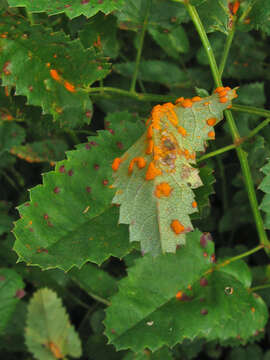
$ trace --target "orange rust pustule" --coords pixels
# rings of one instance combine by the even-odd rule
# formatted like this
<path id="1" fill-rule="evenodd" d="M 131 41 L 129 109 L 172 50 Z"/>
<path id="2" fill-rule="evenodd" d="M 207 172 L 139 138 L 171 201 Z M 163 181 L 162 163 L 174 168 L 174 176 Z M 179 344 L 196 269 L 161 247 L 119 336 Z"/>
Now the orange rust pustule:
<path id="1" fill-rule="evenodd" d="M 192 207 L 195 208 L 197 208 L 197 202 L 195 201 L 192 202 Z"/>
<path id="2" fill-rule="evenodd" d="M 159 198 L 163 196 L 166 197 L 170 196 L 172 189 L 168 183 L 164 182 L 162 182 L 156 186 L 155 192 L 155 196 Z"/>
<path id="3" fill-rule="evenodd" d="M 221 97 L 220 96 L 219 101 L 220 103 L 224 103 L 228 102 L 228 98 L 225 96 Z"/>
<path id="4" fill-rule="evenodd" d="M 216 123 L 216 118 L 210 118 L 207 120 L 207 124 L 210 126 L 214 126 Z"/>
<path id="5" fill-rule="evenodd" d="M 174 110 L 175 105 L 174 105 L 171 103 L 167 103 L 163 105 L 164 110 L 169 120 L 172 124 L 173 126 L 177 126 L 178 124 L 178 119 L 176 114 Z"/>
<path id="6" fill-rule="evenodd" d="M 76 92 L 75 86 L 67 81 L 64 81 L 64 87 L 70 92 L 74 92 L 72 93 Z"/>
<path id="7" fill-rule="evenodd" d="M 145 167 L 146 165 L 146 160 L 142 157 L 136 157 L 132 159 L 129 165 L 128 170 L 129 174 L 131 174 L 133 170 L 134 164 L 136 163 L 138 168 L 141 169 Z"/>
<path id="8" fill-rule="evenodd" d="M 56 81 L 60 82 L 61 81 L 61 77 L 58 72 L 57 70 L 53 69 L 51 69 L 50 72 L 51 77 Z"/>
<path id="9" fill-rule="evenodd" d="M 210 131 L 208 134 L 208 137 L 212 139 L 215 139 L 215 132 L 214 131 Z"/>
<path id="10" fill-rule="evenodd" d="M 172 231 L 173 229 L 174 233 L 178 235 L 184 232 L 185 231 L 185 227 L 178 221 L 180 220 L 174 220 L 171 222 L 171 226 L 170 224 Z"/>
<path id="11" fill-rule="evenodd" d="M 182 291 L 178 291 L 176 295 L 176 299 L 181 300 L 183 296 L 183 292 Z"/>
<path id="12" fill-rule="evenodd" d="M 197 102 L 202 100 L 202 98 L 198 96 L 193 97 L 192 100 L 191 98 L 192 102 Z"/>
<path id="13" fill-rule="evenodd" d="M 153 137 L 153 125 L 152 124 L 148 126 L 147 131 L 147 138 L 150 139 Z"/>
<path id="14" fill-rule="evenodd" d="M 159 168 L 158 169 L 155 165 L 153 161 L 152 160 L 149 165 L 147 170 L 145 178 L 147 179 L 145 180 L 152 180 L 156 177 L 162 174 L 162 172 Z"/>
<path id="15" fill-rule="evenodd" d="M 180 102 L 184 101 L 184 97 L 179 97 L 181 98 L 176 99 L 175 104 L 182 103 Z"/>
<path id="16" fill-rule="evenodd" d="M 187 132 L 185 128 L 180 125 L 179 125 L 177 129 L 179 133 L 183 136 L 186 136 L 187 134 Z"/>
<path id="17" fill-rule="evenodd" d="M 151 154 L 152 154 L 154 146 L 154 143 L 152 139 L 149 139 L 148 141 L 148 145 L 146 150 L 146 154 L 150 155 Z"/>
<path id="18" fill-rule="evenodd" d="M 193 104 L 193 103 L 191 99 L 186 99 L 181 102 L 181 106 L 185 108 L 191 108 Z"/>
<path id="19" fill-rule="evenodd" d="M 112 164 L 112 167 L 113 171 L 117 171 L 122 161 L 122 159 L 120 158 L 115 158 Z"/>
<path id="20" fill-rule="evenodd" d="M 233 5 L 232 9 L 232 13 L 235 15 L 237 12 L 240 6 L 240 2 L 237 0 L 236 0 Z"/>

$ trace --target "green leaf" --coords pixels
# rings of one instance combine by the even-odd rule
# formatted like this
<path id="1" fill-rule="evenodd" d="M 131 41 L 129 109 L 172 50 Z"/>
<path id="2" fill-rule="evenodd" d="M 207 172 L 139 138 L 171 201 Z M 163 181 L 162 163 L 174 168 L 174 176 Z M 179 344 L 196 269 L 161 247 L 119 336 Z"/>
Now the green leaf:
<path id="1" fill-rule="evenodd" d="M 207 32 L 211 32 L 218 31 L 222 32 L 226 34 L 228 33 L 228 26 L 230 14 L 228 4 L 228 0 L 205 0 L 197 9 L 200 17 Z"/>
<path id="2" fill-rule="evenodd" d="M 227 358 L 229 360 L 236 360 L 234 359 L 242 360 L 251 359 L 258 360 L 262 360 L 263 358 L 263 351 L 261 347 L 255 344 L 251 344 L 253 345 L 248 345 L 246 348 L 240 347 L 233 349 L 232 349 Z"/>
<path id="3" fill-rule="evenodd" d="M 145 81 L 162 83 L 169 87 L 173 85 L 183 84 L 184 83 L 189 82 L 189 78 L 185 72 L 179 69 L 175 64 L 164 61 L 154 60 L 148 60 L 146 61 L 141 61 L 139 67 L 138 79 Z M 115 64 L 113 68 L 114 70 L 124 76 L 132 77 L 135 69 L 135 62 L 128 62 L 120 64 Z"/>
<path id="4" fill-rule="evenodd" d="M 153 353 L 150 350 L 146 349 L 144 351 L 137 353 L 133 353 L 129 352 L 123 359 L 124 360 L 165 360 L 163 359 L 169 360 L 173 360 L 173 357 L 171 352 L 167 347 L 163 347 L 163 348 Z"/>
<path id="5" fill-rule="evenodd" d="M 71 19 L 81 15 L 83 15 L 87 17 L 91 17 L 96 14 L 100 11 L 107 14 L 115 10 L 121 9 L 126 0 L 101 0 L 103 1 L 97 0 L 61 0 L 57 1 L 51 0 L 39 0 L 38 2 L 30 0 L 8 0 L 10 6 L 16 7 L 18 6 L 22 6 L 26 7 L 29 12 L 37 13 L 42 12 L 46 12 L 50 15 L 64 13 Z"/>
<path id="6" fill-rule="evenodd" d="M 75 268 L 71 269 L 69 273 L 70 278 L 91 296 L 94 298 L 96 297 L 101 297 L 107 299 L 114 294 L 117 290 L 117 283 L 115 278 L 110 275 L 105 271 L 90 263 L 86 263 L 80 270 Z"/>
<path id="7" fill-rule="evenodd" d="M 120 258 L 130 251 L 131 246 L 128 242 L 128 230 L 124 225 L 117 226 L 118 207 L 111 207 L 111 203 L 114 192 L 110 187 L 112 183 L 112 170 L 111 165 L 114 157 L 118 156 L 132 144 L 141 133 L 141 125 L 133 121 L 133 116 L 126 112 L 111 114 L 105 119 L 110 123 L 112 134 L 108 131 L 100 131 L 98 137 L 90 137 L 88 143 L 78 145 L 77 150 L 67 152 L 67 159 L 57 163 L 55 171 L 43 175 L 43 184 L 30 190 L 30 201 L 18 207 L 22 218 L 16 222 L 14 232 L 16 239 L 14 248 L 21 260 L 33 265 L 37 265 L 44 269 L 57 267 L 67 271 L 73 266 L 81 267 L 85 262 L 89 261 L 100 264 L 112 255 Z"/>
<path id="8" fill-rule="evenodd" d="M 270 27 L 269 23 L 270 9 L 270 4 L 268 0 L 258 0 L 253 2 L 253 5 L 250 12 L 248 14 L 249 22 L 252 27 L 256 29 L 260 29 L 270 35 Z"/>
<path id="9" fill-rule="evenodd" d="M 5 201 L 0 201 L 0 235 L 2 235 L 7 232 L 11 232 L 10 231 L 12 228 L 12 226 L 14 218 L 8 214 L 9 208 L 10 208 L 10 204 Z"/>
<path id="10" fill-rule="evenodd" d="M 267 163 L 261 170 L 265 176 L 258 188 L 265 193 L 265 194 L 262 201 L 260 205 L 260 209 L 264 211 L 266 214 L 264 224 L 266 229 L 270 229 L 270 163 L 269 158 Z"/>
<path id="11" fill-rule="evenodd" d="M 184 7 L 176 3 L 165 0 L 151 0 L 150 15 L 149 13 L 148 25 L 151 27 L 162 27 L 165 29 L 176 27 L 183 22 L 189 21 L 189 17 Z M 126 0 L 125 4 L 121 10 L 121 11 L 116 12 L 116 14 L 120 28 L 126 30 L 132 30 L 136 31 L 140 30 L 142 25 L 144 21 L 145 16 L 147 7 L 150 0 Z"/>
<path id="12" fill-rule="evenodd" d="M 31 27 L 20 18 L 6 16 L 1 18 L 0 27 L 0 32 L 8 31 L 7 38 L 0 38 L 1 53 L 0 66 L 2 70 L 2 86 L 16 86 L 16 95 L 26 95 L 29 104 L 41 106 L 44 113 L 52 115 L 62 125 L 73 127 L 90 122 L 92 111 L 92 104 L 87 93 L 82 89 L 103 78 L 109 73 L 109 65 L 97 58 L 94 50 L 84 50 L 79 40 L 72 40 L 62 32 L 52 32 L 51 28 L 46 29 L 39 25 Z"/>
<path id="13" fill-rule="evenodd" d="M 25 332 L 25 338 L 28 349 L 38 360 L 53 360 L 66 357 L 68 355 L 77 358 L 81 356 L 81 342 L 73 326 L 70 324 L 69 317 L 64 308 L 62 302 L 52 290 L 45 288 L 37 291 L 33 296 L 29 303 L 27 317 L 27 324 Z"/>
<path id="14" fill-rule="evenodd" d="M 29 143 L 19 146 L 12 146 L 11 153 L 31 163 L 42 162 L 49 162 L 53 164 L 56 160 L 62 159 L 64 153 L 67 149 L 67 144 L 62 140 L 55 139 L 46 140 Z"/>
<path id="15" fill-rule="evenodd" d="M 102 14 L 97 14 L 94 18 L 90 19 L 84 27 L 80 32 L 80 39 L 85 48 L 89 48 L 93 46 L 98 50 L 105 56 L 108 56 L 115 59 L 118 55 L 119 49 L 119 45 L 117 39 L 117 35 L 116 18 L 112 16 L 106 16 Z"/>
<path id="16" fill-rule="evenodd" d="M 4 151 L 9 151 L 12 147 L 20 145 L 24 140 L 25 138 L 25 130 L 19 125 L 13 122 L 1 121 L 0 122 L 0 156 Z"/>
<path id="17" fill-rule="evenodd" d="M 152 114 L 147 123 L 147 130 L 143 135 L 121 158 L 115 159 L 116 170 L 114 187 L 118 188 L 112 203 L 121 204 L 119 223 L 130 224 L 130 241 L 140 241 L 142 252 L 150 252 L 154 255 L 164 252 L 175 252 L 176 246 L 185 243 L 185 234 L 193 229 L 189 215 L 198 211 L 197 206 L 192 189 L 202 186 L 202 182 L 199 176 L 199 171 L 190 165 L 195 163 L 196 152 L 204 150 L 205 141 L 214 138 L 213 126 L 223 118 L 222 111 L 227 108 L 234 96 L 234 90 L 226 91 L 225 103 L 220 102 L 218 93 L 202 99 L 195 98 L 195 101 L 179 99 L 177 105 L 170 104 L 158 105 L 152 110 Z"/>
<path id="18" fill-rule="evenodd" d="M 0 271 L 0 319 L 1 317 L 0 326 L 0 333 L 4 333 L 3 332 L 11 317 L 16 308 L 16 306 L 21 296 L 19 292 L 21 289 L 23 292 L 24 284 L 20 275 L 18 275 L 16 271 L 12 269 L 7 269 L 1 268 Z"/>
<path id="19" fill-rule="evenodd" d="M 180 24 L 177 27 L 170 30 L 155 26 L 148 26 L 148 30 L 152 37 L 161 47 L 168 55 L 177 60 L 179 59 L 179 54 L 183 53 L 187 53 L 189 50 L 189 41 L 186 33 L 184 29 Z"/>
<path id="20" fill-rule="evenodd" d="M 244 344 L 258 329 L 264 328 L 268 318 L 267 307 L 261 298 L 248 292 L 251 278 L 248 266 L 240 260 L 234 263 L 226 262 L 217 265 L 213 264 L 214 256 L 214 244 L 207 235 L 202 235 L 198 230 L 188 235 L 186 246 L 180 249 L 174 254 L 161 255 L 155 258 L 147 255 L 136 261 L 136 265 L 129 270 L 128 277 L 120 281 L 118 294 L 112 298 L 112 304 L 107 310 L 105 323 L 107 336 L 117 349 L 131 349 L 136 352 L 141 351 L 146 347 L 154 351 L 165 345 L 171 347 L 178 343 L 182 343 L 186 339 L 205 338 L 209 341 L 214 340 L 224 341 L 239 337 Z"/>

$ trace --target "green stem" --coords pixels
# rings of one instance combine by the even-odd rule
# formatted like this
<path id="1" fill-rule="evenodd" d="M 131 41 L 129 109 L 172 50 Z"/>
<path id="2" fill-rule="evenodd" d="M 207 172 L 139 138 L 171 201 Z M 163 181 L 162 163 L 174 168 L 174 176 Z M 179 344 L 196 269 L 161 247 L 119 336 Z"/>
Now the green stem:
<path id="1" fill-rule="evenodd" d="M 270 110 L 263 109 L 249 106 L 243 105 L 233 104 L 231 110 L 239 112 L 243 112 L 252 114 L 264 117 L 270 117 Z"/>
<path id="2" fill-rule="evenodd" d="M 130 88 L 130 92 L 135 92 L 136 83 L 138 74 L 141 57 L 143 46 L 146 29 L 148 24 L 148 20 L 150 12 L 151 4 L 152 1 L 151 0 L 147 0 L 147 8 L 145 14 L 145 16 L 142 29 L 141 32 L 139 41 L 139 45 L 136 58 L 135 68 L 132 79 Z"/>
<path id="3" fill-rule="evenodd" d="M 223 209 L 224 213 L 229 210 L 229 204 L 228 200 L 229 198 L 227 190 L 227 184 L 225 171 L 224 164 L 223 165 L 222 159 L 219 158 L 221 157 L 217 157 L 217 162 L 219 169 L 221 182 L 222 194 Z"/>
<path id="4" fill-rule="evenodd" d="M 228 36 L 227 36 L 225 45 L 222 56 L 221 61 L 219 67 L 219 75 L 221 79 L 222 77 L 223 72 L 225 68 L 225 67 L 228 57 L 230 48 L 234 37 L 235 31 L 235 25 L 233 22 L 232 28 Z"/>
<path id="5" fill-rule="evenodd" d="M 250 132 L 246 138 L 251 138 L 253 137 L 261 130 L 266 126 L 269 124 L 270 120 L 270 118 L 268 118 L 263 121 L 255 128 Z"/>
<path id="6" fill-rule="evenodd" d="M 262 285 L 259 285 L 257 286 L 249 289 L 250 292 L 254 292 L 260 290 L 268 288 L 270 288 L 270 283 Z"/>
<path id="7" fill-rule="evenodd" d="M 265 247 L 263 246 L 265 245 L 261 244 L 256 247 L 250 250 L 236 256 L 231 258 L 229 258 L 225 260 L 221 263 L 216 266 L 216 268 L 222 267 L 227 265 L 232 262 L 242 259 L 254 253 L 255 253 Z"/>
<path id="8" fill-rule="evenodd" d="M 231 144 L 231 145 L 226 146 L 218 149 L 214 151 L 208 153 L 204 155 L 197 159 L 197 163 L 205 160 L 209 158 L 214 157 L 223 153 L 231 150 L 236 148 L 236 146 L 235 144 Z"/>
<path id="9" fill-rule="evenodd" d="M 105 93 L 115 94 L 124 96 L 132 98 L 137 100 L 140 101 L 149 102 L 147 101 L 154 102 L 174 102 L 177 98 L 177 96 L 171 95 L 165 95 L 146 93 L 145 95 L 144 93 L 130 92 L 129 91 L 117 88 L 109 87 L 92 87 L 88 88 L 82 89 L 84 91 L 91 94 L 91 96 L 96 94 Z"/>
<path id="10" fill-rule="evenodd" d="M 203 45 L 206 51 L 209 63 L 216 86 L 222 86 L 221 80 L 220 79 L 219 72 L 215 58 L 212 48 L 205 31 L 202 23 L 195 7 L 191 5 L 187 2 L 185 2 L 185 6 L 194 24 L 199 35 Z"/>
<path id="11" fill-rule="evenodd" d="M 259 209 L 251 173 L 247 159 L 247 155 L 241 147 L 241 145 L 236 147 L 236 150 L 241 167 L 244 178 L 249 200 L 258 232 L 260 243 L 266 245 L 266 250 L 268 254 L 270 251 L 270 243 L 267 237 L 262 218 Z M 200 37 L 208 57 L 209 62 L 212 73 L 216 86 L 222 86 L 222 82 L 220 78 L 218 69 L 211 45 L 209 41 L 205 31 L 195 7 L 186 2 L 185 5 L 187 10 L 191 17 Z M 230 129 L 231 135 L 235 143 L 239 143 L 240 136 L 233 117 L 231 111 L 227 110 L 226 109 L 225 114 Z"/>

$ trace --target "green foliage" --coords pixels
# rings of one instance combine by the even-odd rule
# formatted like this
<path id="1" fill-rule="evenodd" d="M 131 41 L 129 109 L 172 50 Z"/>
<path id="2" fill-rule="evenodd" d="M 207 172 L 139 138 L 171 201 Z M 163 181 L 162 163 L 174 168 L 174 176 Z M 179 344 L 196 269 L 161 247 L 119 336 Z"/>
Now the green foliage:
<path id="1" fill-rule="evenodd" d="M 270 153 L 269 68 L 270 4 L 268 0 L 13 0 L 0 0 L 0 335 L 1 359 L 14 360 L 79 358 L 83 360 L 135 360 L 250 359 L 269 360 L 270 325 L 268 312 L 270 304 L 269 232 L 270 228 Z"/>
<path id="2" fill-rule="evenodd" d="M 25 332 L 25 337 L 27 346 L 30 352 L 34 354 L 35 358 L 39 360 L 53 360 L 56 358 L 63 358 L 68 355 L 77 358 L 81 357 L 81 345 L 80 340 L 72 325 L 70 323 L 69 318 L 63 306 L 61 301 L 54 292 L 45 288 L 37 291 L 33 296 L 28 306 L 27 325 Z"/>
<path id="3" fill-rule="evenodd" d="M 80 15 L 83 15 L 87 17 L 90 17 L 101 11 L 107 14 L 110 12 L 121 8 L 125 1 L 126 0 L 101 0 L 103 1 L 95 0 L 90 2 L 89 0 L 74 0 L 69 3 L 64 0 L 57 1 L 49 0 L 51 1 L 42 0 L 37 3 L 30 0 L 8 0 L 9 5 L 14 7 L 19 6 L 25 6 L 30 12 L 37 13 L 42 12 L 46 12 L 51 15 L 59 14 L 65 12 L 67 16 L 71 19 Z"/>
<path id="4" fill-rule="evenodd" d="M 1 17 L 0 32 L 8 31 L 8 37 L 0 39 L 0 45 L 3 50 L 0 62 L 0 66 L 2 70 L 2 85 L 9 86 L 16 86 L 16 94 L 27 96 L 29 104 L 42 106 L 44 113 L 49 113 L 63 125 L 74 127 L 89 122 L 92 114 L 92 105 L 87 94 L 83 90 L 83 88 L 104 77 L 109 73 L 109 65 L 97 57 L 93 49 L 84 51 L 81 44 L 78 40 L 71 41 L 63 32 L 55 32 L 51 29 L 45 29 L 40 26 L 29 27 L 28 23 L 23 20 L 9 16 Z M 40 47 L 40 42 L 44 42 L 44 47 Z M 81 68 L 78 74 L 78 63 Z"/>
<path id="5" fill-rule="evenodd" d="M 2 334 L 12 315 L 16 308 L 17 303 L 18 303 L 24 288 L 24 284 L 21 277 L 12 269 L 0 268 L 0 298 L 1 302 L 0 309 L 0 315 L 1 319 L 0 326 L 0 333 Z"/>
<path id="6" fill-rule="evenodd" d="M 128 277 L 119 283 L 119 293 L 112 298 L 112 306 L 108 308 L 105 322 L 106 326 L 106 334 L 117 349 L 123 349 L 130 348 L 135 351 L 139 351 L 146 347 L 154 351 L 165 344 L 171 347 L 185 339 L 193 339 L 197 337 L 205 337 L 209 340 L 226 340 L 238 337 L 244 342 L 266 323 L 268 315 L 266 306 L 260 297 L 254 296 L 247 291 L 252 282 L 248 267 L 242 262 L 232 263 L 225 267 L 221 265 L 213 266 L 214 246 L 213 241 L 205 240 L 207 244 L 203 247 L 205 236 L 196 231 L 188 235 L 186 246 L 178 250 L 175 256 L 170 254 L 153 258 L 146 256 L 136 262 L 135 266 L 130 269 Z M 121 313 L 116 311 L 120 307 Z M 193 261 L 189 262 L 192 256 Z"/>

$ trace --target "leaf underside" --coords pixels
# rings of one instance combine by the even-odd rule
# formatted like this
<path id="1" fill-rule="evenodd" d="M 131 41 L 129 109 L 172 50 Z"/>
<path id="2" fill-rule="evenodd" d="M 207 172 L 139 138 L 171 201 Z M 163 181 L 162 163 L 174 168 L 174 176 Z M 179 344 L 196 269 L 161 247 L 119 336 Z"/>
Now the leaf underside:
<path id="1" fill-rule="evenodd" d="M 113 185 L 117 190 L 112 202 L 121 205 L 119 223 L 129 224 L 130 236 L 130 242 L 139 241 L 143 252 L 149 252 L 156 255 L 162 252 L 175 252 L 176 246 L 185 243 L 185 234 L 193 229 L 190 219 L 190 215 L 198 211 L 198 207 L 193 190 L 203 185 L 197 169 L 191 166 L 196 163 L 196 152 L 201 152 L 205 150 L 205 142 L 215 137 L 213 126 L 223 118 L 223 110 L 228 107 L 235 96 L 234 90 L 228 90 L 226 98 L 222 103 L 218 92 L 209 97 L 201 99 L 196 98 L 193 102 L 185 100 L 179 101 L 175 106 L 171 104 L 158 105 L 152 110 L 152 115 L 147 122 L 147 130 L 137 142 L 120 158 L 115 160 L 116 164 L 115 181 Z M 192 106 L 184 106 L 190 102 Z"/>

